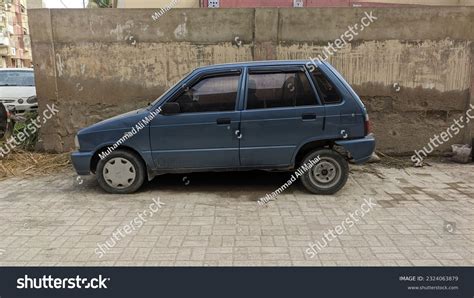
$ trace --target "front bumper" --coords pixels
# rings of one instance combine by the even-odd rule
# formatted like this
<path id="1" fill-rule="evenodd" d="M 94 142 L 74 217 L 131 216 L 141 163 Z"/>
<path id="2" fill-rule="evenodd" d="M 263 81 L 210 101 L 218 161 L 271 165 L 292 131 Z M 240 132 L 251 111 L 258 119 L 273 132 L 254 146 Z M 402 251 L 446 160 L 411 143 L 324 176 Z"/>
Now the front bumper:
<path id="1" fill-rule="evenodd" d="M 371 133 L 363 138 L 358 139 L 344 140 L 336 141 L 335 143 L 340 146 L 344 147 L 345 150 L 349 152 L 353 162 L 359 164 L 367 162 L 370 158 L 375 149 L 375 143 L 376 145 L 375 139 Z"/>
<path id="2" fill-rule="evenodd" d="M 77 173 L 77 174 L 82 175 L 87 175 L 91 174 L 91 161 L 93 154 L 92 152 L 84 152 L 76 151 L 71 154 L 71 158 L 73 166 Z"/>
<path id="3" fill-rule="evenodd" d="M 24 113 L 38 110 L 38 104 L 26 104 L 8 103 L 4 103 L 5 107 L 14 107 L 15 109 L 15 114 L 20 115 L 24 114 Z"/>

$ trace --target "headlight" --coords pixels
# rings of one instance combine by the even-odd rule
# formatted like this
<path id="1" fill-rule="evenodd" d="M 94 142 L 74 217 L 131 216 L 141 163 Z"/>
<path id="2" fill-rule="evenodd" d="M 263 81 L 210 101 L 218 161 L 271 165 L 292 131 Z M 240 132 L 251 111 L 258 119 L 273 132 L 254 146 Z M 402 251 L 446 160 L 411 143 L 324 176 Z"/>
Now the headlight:
<path id="1" fill-rule="evenodd" d="M 76 135 L 74 139 L 75 146 L 76 150 L 79 150 L 80 148 L 79 139 L 78 141 L 78 136 Z"/>
<path id="2" fill-rule="evenodd" d="M 28 97 L 26 101 L 28 104 L 32 104 L 37 103 L 37 97 L 35 96 L 32 96 Z"/>

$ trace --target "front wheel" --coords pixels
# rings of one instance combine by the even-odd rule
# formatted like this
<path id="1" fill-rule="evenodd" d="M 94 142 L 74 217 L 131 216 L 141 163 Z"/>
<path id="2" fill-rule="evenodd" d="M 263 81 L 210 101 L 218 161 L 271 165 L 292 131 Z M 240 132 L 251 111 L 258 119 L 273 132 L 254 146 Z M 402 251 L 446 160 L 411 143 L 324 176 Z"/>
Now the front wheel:
<path id="1" fill-rule="evenodd" d="M 347 182 L 349 170 L 348 164 L 344 157 L 335 151 L 328 149 L 320 149 L 312 152 L 305 157 L 301 165 L 310 164 L 310 160 L 314 160 L 319 156 L 320 160 L 308 170 L 304 173 L 301 179 L 305 188 L 312 193 L 317 194 L 322 194 L 326 195 L 333 194 L 340 190 Z"/>
<path id="2" fill-rule="evenodd" d="M 106 191 L 110 193 L 121 194 L 127 194 L 135 192 L 141 187 L 145 180 L 146 172 L 145 166 L 141 160 L 133 153 L 123 150 L 115 150 L 106 157 L 100 160 L 97 166 L 96 174 L 99 185 Z"/>

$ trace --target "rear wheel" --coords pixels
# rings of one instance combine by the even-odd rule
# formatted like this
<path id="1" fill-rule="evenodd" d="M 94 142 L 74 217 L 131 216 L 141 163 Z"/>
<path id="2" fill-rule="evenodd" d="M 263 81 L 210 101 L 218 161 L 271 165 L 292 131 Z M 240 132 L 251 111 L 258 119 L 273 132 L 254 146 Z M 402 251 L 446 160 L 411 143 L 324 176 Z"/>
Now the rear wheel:
<path id="1" fill-rule="evenodd" d="M 320 149 L 312 152 L 305 157 L 301 165 L 308 164 L 312 160 L 319 156 L 320 160 L 307 171 L 303 175 L 301 179 L 304 186 L 307 190 L 315 194 L 333 194 L 340 190 L 347 182 L 349 169 L 348 164 L 344 157 L 335 151 L 328 149 Z"/>
<path id="2" fill-rule="evenodd" d="M 106 191 L 110 193 L 125 194 L 136 192 L 141 187 L 145 180 L 146 170 L 142 160 L 132 153 L 124 150 L 116 150 L 103 159 L 99 160 L 96 173 L 98 184 Z"/>

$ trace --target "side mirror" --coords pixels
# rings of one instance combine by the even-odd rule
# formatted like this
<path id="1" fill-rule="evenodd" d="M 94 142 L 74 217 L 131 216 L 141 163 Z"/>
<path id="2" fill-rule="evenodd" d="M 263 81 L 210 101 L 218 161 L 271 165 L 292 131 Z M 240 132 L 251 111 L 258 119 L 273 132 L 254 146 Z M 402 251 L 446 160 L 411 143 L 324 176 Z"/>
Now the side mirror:
<path id="1" fill-rule="evenodd" d="M 161 106 L 161 113 L 159 114 L 166 115 L 171 115 L 180 113 L 181 111 L 179 103 L 173 102 L 168 102 Z"/>

